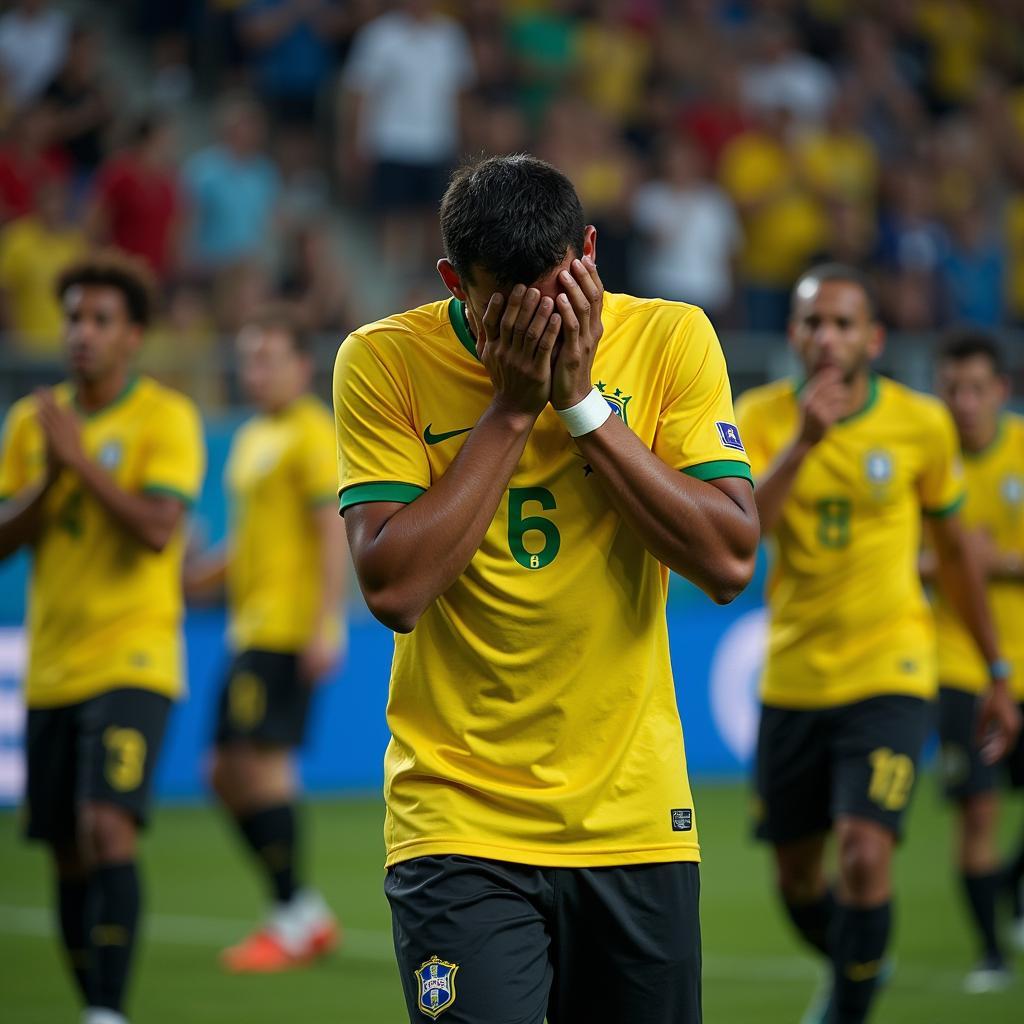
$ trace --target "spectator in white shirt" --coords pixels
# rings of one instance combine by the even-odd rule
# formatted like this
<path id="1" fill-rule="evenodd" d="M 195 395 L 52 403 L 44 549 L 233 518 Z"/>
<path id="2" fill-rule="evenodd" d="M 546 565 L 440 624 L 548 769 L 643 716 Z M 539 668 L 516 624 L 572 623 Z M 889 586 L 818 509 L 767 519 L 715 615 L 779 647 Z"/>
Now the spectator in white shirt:
<path id="1" fill-rule="evenodd" d="M 51 9 L 47 0 L 18 0 L 9 11 L 0 18 L 0 70 L 9 96 L 19 107 L 40 94 L 60 69 L 67 49 L 70 27 L 66 14 Z"/>
<path id="2" fill-rule="evenodd" d="M 741 227 L 729 196 L 705 177 L 702 153 L 690 139 L 677 137 L 668 142 L 660 158 L 660 174 L 637 190 L 632 207 L 634 225 L 644 240 L 638 262 L 639 278 L 634 286 L 638 293 L 696 304 L 711 313 L 719 313 L 729 305 L 733 290 L 733 261 L 741 241 Z"/>

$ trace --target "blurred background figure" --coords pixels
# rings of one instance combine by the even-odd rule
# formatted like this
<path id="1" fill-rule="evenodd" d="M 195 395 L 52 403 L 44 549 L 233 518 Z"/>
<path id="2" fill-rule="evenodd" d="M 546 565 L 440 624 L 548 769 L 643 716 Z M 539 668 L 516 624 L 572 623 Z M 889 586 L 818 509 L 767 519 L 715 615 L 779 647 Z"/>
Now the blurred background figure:
<path id="1" fill-rule="evenodd" d="M 63 64 L 68 45 L 70 24 L 66 14 L 47 0 L 16 0 L 0 18 L 0 68 L 8 96 L 16 107 L 41 95 Z"/>

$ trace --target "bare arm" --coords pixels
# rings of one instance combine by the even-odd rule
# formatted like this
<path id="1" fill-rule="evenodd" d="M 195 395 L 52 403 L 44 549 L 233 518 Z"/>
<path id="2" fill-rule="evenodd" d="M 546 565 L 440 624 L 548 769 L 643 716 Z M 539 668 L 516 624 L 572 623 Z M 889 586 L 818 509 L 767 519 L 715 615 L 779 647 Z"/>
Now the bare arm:
<path id="1" fill-rule="evenodd" d="M 43 526 L 44 501 L 57 476 L 48 472 L 41 479 L 0 504 L 0 560 L 6 559 L 24 545 L 36 543 Z"/>
<path id="2" fill-rule="evenodd" d="M 325 676 L 334 665 L 338 657 L 339 643 L 336 622 L 344 598 L 346 574 L 346 551 L 345 528 L 333 501 L 318 505 L 310 511 L 314 528 L 318 536 L 320 549 L 319 562 L 321 572 L 320 587 L 320 601 L 311 638 L 301 655 L 301 671 L 306 679 L 313 682 Z"/>
<path id="3" fill-rule="evenodd" d="M 751 484 L 740 478 L 727 478 L 711 482 L 697 480 L 669 467 L 645 446 L 636 435 L 615 416 L 610 416 L 600 428 L 575 439 L 581 452 L 602 482 L 609 501 L 657 560 L 698 585 L 718 603 L 728 603 L 742 591 L 753 575 L 759 538 L 758 518 Z"/>
<path id="4" fill-rule="evenodd" d="M 549 298 L 542 298 L 537 289 L 517 285 L 507 302 L 497 293 L 491 298 L 482 324 L 474 324 L 478 353 L 494 384 L 495 395 L 446 472 L 411 504 L 369 503 L 350 507 L 345 514 L 348 539 L 361 589 L 374 616 L 397 632 L 410 632 L 427 607 L 451 586 L 465 570 L 483 540 L 517 466 L 534 423 L 550 397 L 551 355 L 561 322 Z"/>
<path id="5" fill-rule="evenodd" d="M 225 545 L 220 545 L 200 555 L 186 558 L 183 583 L 186 599 L 190 601 L 212 601 L 222 591 L 226 583 L 227 569 L 227 549 Z"/>
<path id="6" fill-rule="evenodd" d="M 1000 649 L 986 594 L 983 568 L 972 552 L 971 545 L 957 515 L 929 519 L 930 531 L 937 561 L 937 578 L 940 586 L 964 623 L 982 656 L 991 667 L 1001 662 Z M 991 763 L 1002 757 L 1011 748 L 1020 729 L 1020 716 L 1010 694 L 1006 676 L 994 675 L 980 713 L 979 729 L 983 732 L 983 756 Z"/>

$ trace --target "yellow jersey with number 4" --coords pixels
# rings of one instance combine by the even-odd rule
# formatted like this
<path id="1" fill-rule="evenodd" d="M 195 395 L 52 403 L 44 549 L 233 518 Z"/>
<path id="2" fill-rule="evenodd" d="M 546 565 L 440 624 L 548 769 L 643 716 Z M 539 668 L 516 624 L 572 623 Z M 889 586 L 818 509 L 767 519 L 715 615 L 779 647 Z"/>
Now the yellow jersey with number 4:
<path id="1" fill-rule="evenodd" d="M 334 428 L 331 414 L 319 400 L 307 394 L 276 414 L 255 416 L 240 427 L 233 440 L 225 472 L 225 483 L 231 506 L 228 587 L 232 645 L 238 650 L 253 648 L 283 652 L 298 652 L 309 642 L 321 604 L 321 543 L 312 513 L 316 506 L 336 502 L 337 482 Z"/>
<path id="2" fill-rule="evenodd" d="M 922 512 L 939 516 L 954 513 L 962 499 L 963 487 L 955 428 L 942 403 L 877 375 L 871 378 L 867 403 L 860 411 L 835 424 L 802 464 L 770 540 L 773 559 L 766 590 L 770 619 L 767 659 L 760 692 L 766 705 L 797 708 L 829 707 L 891 693 L 931 698 L 936 685 L 934 624 L 917 571 Z M 792 381 L 780 381 L 747 392 L 736 405 L 739 422 L 755 476 L 763 475 L 797 435 L 800 419 L 798 388 Z"/>
<path id="3" fill-rule="evenodd" d="M 537 865 L 590 866 L 699 859 L 697 831 L 671 672 L 665 614 L 668 573 L 621 519 L 550 405 L 540 415 L 484 541 L 461 577 L 428 608 L 411 634 L 397 636 L 388 707 L 392 739 L 385 759 L 388 864 L 423 855 L 463 854 Z M 340 347 L 334 383 L 342 509 L 367 501 L 413 501 L 443 475 L 494 394 L 458 302 L 454 298 L 378 322 L 353 333 Z M 612 409 L 665 464 L 698 478 L 749 477 L 748 463 L 735 427 L 725 362 L 713 329 L 701 310 L 683 304 L 608 294 L 593 378 Z"/>
<path id="4" fill-rule="evenodd" d="M 45 499 L 43 529 L 34 547 L 27 622 L 29 661 L 24 690 L 29 707 L 48 707 L 76 703 L 117 687 L 137 687 L 174 697 L 180 692 L 185 672 L 179 626 L 183 609 L 181 577 L 185 530 L 181 525 L 162 552 L 153 552 L 129 536 L 72 473 L 65 470 Z M 189 399 L 144 377 L 133 380 L 118 399 L 99 411 L 82 417 L 82 441 L 86 454 L 106 470 L 124 490 L 174 496 L 189 506 L 198 495 L 206 459 L 199 415 Z M 41 477 L 45 468 L 45 440 L 36 416 L 36 401 L 30 397 L 18 401 L 7 414 L 0 456 L 0 495 L 8 499 Z M 72 386 L 63 383 L 55 390 L 59 405 L 73 405 Z"/>
<path id="5" fill-rule="evenodd" d="M 963 519 L 966 529 L 986 531 L 998 552 L 1024 557 L 1024 418 L 1006 413 L 1001 419 L 996 439 L 982 452 L 963 454 L 967 495 L 963 510 Z M 939 679 L 942 685 L 979 693 L 987 687 L 989 678 L 985 662 L 948 600 L 940 592 L 936 597 L 936 616 L 938 635 Z M 1018 699 L 1024 699 L 1024 580 L 990 580 L 987 590 L 1003 655 L 1012 665 L 1011 684 Z"/>

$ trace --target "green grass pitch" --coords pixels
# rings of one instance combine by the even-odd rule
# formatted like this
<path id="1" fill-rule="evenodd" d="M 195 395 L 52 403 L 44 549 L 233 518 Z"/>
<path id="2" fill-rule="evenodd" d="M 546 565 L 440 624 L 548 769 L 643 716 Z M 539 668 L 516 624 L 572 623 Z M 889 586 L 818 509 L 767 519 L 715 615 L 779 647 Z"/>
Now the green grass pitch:
<path id="1" fill-rule="evenodd" d="M 391 949 L 388 910 L 382 892 L 381 806 L 377 800 L 333 800 L 312 802 L 307 811 L 314 878 L 344 921 L 348 938 L 342 951 L 328 962 L 288 975 L 240 978 L 224 976 L 217 967 L 217 949 L 241 936 L 259 913 L 260 887 L 225 824 L 208 806 L 161 807 L 144 849 L 148 918 L 130 1005 L 134 1024 L 402 1024 L 406 1021 Z M 820 967 L 798 948 L 774 903 L 767 854 L 746 838 L 746 793 L 742 786 L 700 785 L 696 787 L 704 852 L 703 897 L 705 1020 L 710 1024 L 796 1024 L 817 983 Z M 929 778 L 919 792 L 899 862 L 895 977 L 883 997 L 872 1024 L 1008 1024 L 1024 1020 L 1024 979 L 1002 995 L 966 996 L 958 988 L 972 954 L 950 868 L 948 819 Z M 75 1024 L 78 1018 L 69 983 L 59 963 L 52 931 L 47 865 L 41 851 L 18 840 L 14 814 L 0 814 L 0 1019 L 16 1024 Z M 1022 809 L 1018 800 L 1005 814 L 1007 839 L 1021 828 Z"/>

